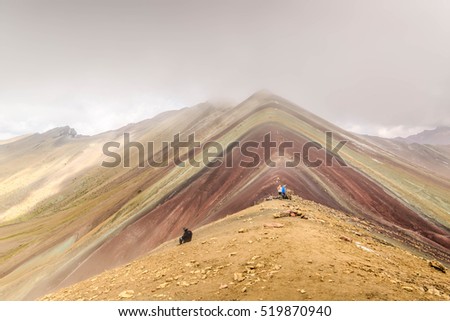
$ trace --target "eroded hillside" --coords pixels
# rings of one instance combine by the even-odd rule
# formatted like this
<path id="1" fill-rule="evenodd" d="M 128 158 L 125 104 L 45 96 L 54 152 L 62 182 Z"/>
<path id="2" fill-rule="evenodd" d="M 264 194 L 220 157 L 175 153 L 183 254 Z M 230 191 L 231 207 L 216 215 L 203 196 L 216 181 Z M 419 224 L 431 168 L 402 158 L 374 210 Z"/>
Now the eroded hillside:
<path id="1" fill-rule="evenodd" d="M 372 225 L 367 222 L 313 202 L 294 197 L 292 201 L 275 200 L 262 203 L 195 230 L 193 241 L 180 246 L 175 239 L 163 244 L 148 255 L 127 264 L 46 296 L 42 300 L 450 300 L 449 274 L 432 267 L 427 259 L 412 253 L 402 244 L 375 232 Z M 278 215 L 295 211 L 296 216 L 273 218 Z"/>

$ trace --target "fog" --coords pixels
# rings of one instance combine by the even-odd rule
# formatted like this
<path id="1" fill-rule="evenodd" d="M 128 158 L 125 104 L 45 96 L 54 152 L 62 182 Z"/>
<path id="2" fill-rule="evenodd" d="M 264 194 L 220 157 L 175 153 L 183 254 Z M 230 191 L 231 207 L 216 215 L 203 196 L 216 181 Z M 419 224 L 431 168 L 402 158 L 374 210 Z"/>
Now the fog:
<path id="1" fill-rule="evenodd" d="M 57 126 L 69 125 L 82 134 L 94 134 L 151 117 L 164 110 L 181 108 L 210 100 L 224 100 L 238 103 L 259 89 L 267 89 L 349 130 L 388 137 L 409 135 L 426 128 L 450 124 L 450 1 L 427 1 L 389 0 L 366 1 L 356 0 L 326 1 L 321 0 L 273 1 L 205 1 L 67 0 L 0 0 L 0 140 L 27 133 L 41 132 Z"/>

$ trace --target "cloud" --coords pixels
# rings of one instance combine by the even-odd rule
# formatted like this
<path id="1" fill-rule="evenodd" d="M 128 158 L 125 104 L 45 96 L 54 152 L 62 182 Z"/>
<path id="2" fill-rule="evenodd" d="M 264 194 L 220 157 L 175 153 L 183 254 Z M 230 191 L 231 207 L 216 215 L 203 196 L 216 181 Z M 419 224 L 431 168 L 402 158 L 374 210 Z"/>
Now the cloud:
<path id="1" fill-rule="evenodd" d="M 322 0 L 274 1 L 231 1 L 215 2 L 195 0 L 189 1 L 120 1 L 116 0 L 78 1 L 24 1 L 4 0 L 0 6 L 0 126 L 0 138 L 26 133 L 45 130 L 52 126 L 70 125 L 86 135 L 114 128 L 152 116 L 162 111 L 196 104 L 206 100 L 225 98 L 239 102 L 257 90 L 266 88 L 333 122 L 389 135 L 418 128 L 450 124 L 448 109 L 450 102 L 450 44 L 446 40 L 450 31 L 450 3 L 446 1 L 422 1 L 384 0 L 369 2 L 346 0 L 335 2 Z"/>
<path id="2" fill-rule="evenodd" d="M 423 131 L 435 128 L 434 126 L 409 126 L 403 125 L 387 126 L 380 124 L 364 124 L 364 125 L 348 123 L 338 123 L 338 125 L 346 130 L 351 132 L 360 134 L 364 134 L 386 138 L 405 137 L 416 134 Z"/>
<path id="3" fill-rule="evenodd" d="M 378 128 L 377 132 L 377 136 L 390 138 L 397 137 L 407 137 L 411 135 L 415 134 L 430 128 L 424 127 L 411 127 L 405 128 L 405 126 L 401 125 L 393 127 L 387 128 L 389 127 L 382 127 Z"/>

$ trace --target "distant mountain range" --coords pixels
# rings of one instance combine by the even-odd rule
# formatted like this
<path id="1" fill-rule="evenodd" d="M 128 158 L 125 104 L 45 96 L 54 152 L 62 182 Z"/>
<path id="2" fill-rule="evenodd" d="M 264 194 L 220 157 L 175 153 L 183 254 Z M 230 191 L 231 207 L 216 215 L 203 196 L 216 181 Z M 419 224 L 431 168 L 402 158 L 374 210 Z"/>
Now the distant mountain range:
<path id="1" fill-rule="evenodd" d="M 442 126 L 431 130 L 425 130 L 417 134 L 409 136 L 405 138 L 397 137 L 396 140 L 403 141 L 409 143 L 427 144 L 434 145 L 450 145 L 450 126 Z"/>
<path id="2" fill-rule="evenodd" d="M 450 188 L 450 151 L 449 147 L 416 144 L 410 145 L 405 142 L 357 135 L 346 131 L 279 96 L 264 91 L 256 93 L 236 106 L 222 106 L 206 103 L 176 111 L 165 112 L 154 118 L 94 136 L 79 136 L 69 127 L 57 128 L 45 133 L 32 135 L 0 145 L 0 299 L 34 299 L 60 288 L 129 262 L 179 235 L 185 225 L 194 230 L 251 206 L 270 195 L 275 195 L 279 184 L 287 184 L 288 189 L 303 198 L 346 213 L 377 228 L 378 232 L 426 255 L 450 262 L 450 203 L 448 195 Z M 179 155 L 163 142 L 186 141 L 193 133 L 202 147 L 182 149 Z M 131 142 L 129 167 L 123 162 L 112 168 L 100 165 L 125 159 L 125 143 L 127 139 Z M 205 158 L 203 151 L 208 142 L 225 147 Z M 198 165 L 188 161 L 180 162 L 177 158 L 185 159 L 190 155 L 201 161 Z M 275 148 L 264 148 L 262 144 L 268 134 Z M 148 162 L 166 159 L 167 166 L 150 166 Z M 287 167 L 284 162 L 298 160 L 297 166 Z M 153 143 L 153 153 L 140 153 L 149 149 Z"/>

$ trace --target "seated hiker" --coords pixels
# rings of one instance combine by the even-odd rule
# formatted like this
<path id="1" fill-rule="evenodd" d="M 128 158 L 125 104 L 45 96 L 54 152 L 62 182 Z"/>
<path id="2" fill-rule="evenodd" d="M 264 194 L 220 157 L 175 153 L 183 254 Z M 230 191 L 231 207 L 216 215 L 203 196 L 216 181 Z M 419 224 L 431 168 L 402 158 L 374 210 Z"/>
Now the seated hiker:
<path id="1" fill-rule="evenodd" d="M 184 231 L 183 235 L 179 238 L 179 244 L 183 244 L 184 243 L 189 242 L 193 239 L 192 238 L 193 233 L 190 230 L 184 227 L 183 229 Z"/>

